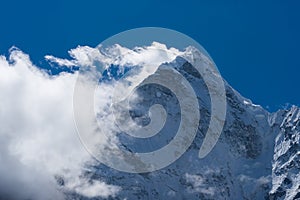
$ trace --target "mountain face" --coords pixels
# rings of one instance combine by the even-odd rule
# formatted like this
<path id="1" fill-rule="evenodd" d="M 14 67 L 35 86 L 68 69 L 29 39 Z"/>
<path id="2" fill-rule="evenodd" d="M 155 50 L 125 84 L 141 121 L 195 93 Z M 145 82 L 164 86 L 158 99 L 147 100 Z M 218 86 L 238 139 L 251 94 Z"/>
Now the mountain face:
<path id="1" fill-rule="evenodd" d="M 290 110 L 284 111 L 280 111 L 274 114 L 273 115 L 272 127 L 276 127 L 276 130 L 279 132 L 276 137 L 275 141 L 275 145 L 273 162 L 272 175 L 273 185 L 270 194 L 270 199 L 300 199 L 300 143 L 299 145 L 300 137 L 300 109 L 294 106 Z M 281 122 L 280 124 L 277 122 Z"/>
<path id="2" fill-rule="evenodd" d="M 252 104 L 250 100 L 243 97 L 225 82 L 227 105 L 227 114 L 223 131 L 215 147 L 205 158 L 199 159 L 198 154 L 207 130 L 210 119 L 211 110 L 210 99 L 207 87 L 199 73 L 194 69 L 192 65 L 181 57 L 177 57 L 173 62 L 164 64 L 177 70 L 189 81 L 197 95 L 201 114 L 200 123 L 196 137 L 190 147 L 178 160 L 167 167 L 150 173 L 134 174 L 117 171 L 101 164 L 90 166 L 90 170 L 86 172 L 86 176 L 94 180 L 100 179 L 109 184 L 120 186 L 122 189 L 116 197 L 109 197 L 113 199 L 229 199 L 300 199 L 300 109 L 294 106 L 288 110 L 280 110 L 274 113 L 269 113 L 260 106 Z M 140 103 L 130 111 L 131 117 L 138 123 L 144 125 L 150 121 L 147 111 L 152 104 L 162 104 L 167 111 L 168 117 L 165 126 L 159 134 L 147 139 L 132 140 L 123 136 L 122 142 L 127 150 L 138 152 L 147 152 L 160 148 L 170 141 L 176 132 L 180 119 L 180 106 L 176 97 L 170 90 L 162 86 L 153 84 L 140 87 L 136 92 L 142 97 Z M 69 194 L 69 199 L 85 199 L 75 194 Z"/>

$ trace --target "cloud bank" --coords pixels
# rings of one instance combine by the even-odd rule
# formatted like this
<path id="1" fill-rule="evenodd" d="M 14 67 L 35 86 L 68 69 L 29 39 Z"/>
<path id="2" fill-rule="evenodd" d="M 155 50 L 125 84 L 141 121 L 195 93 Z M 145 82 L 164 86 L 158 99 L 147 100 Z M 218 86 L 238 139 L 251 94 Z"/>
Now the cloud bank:
<path id="1" fill-rule="evenodd" d="M 50 75 L 31 63 L 29 56 L 16 48 L 11 48 L 9 58 L 0 56 L 0 150 L 0 198 L 11 199 L 66 199 L 65 193 L 76 193 L 88 197 L 103 197 L 116 196 L 121 189 L 119 186 L 109 185 L 99 180 L 91 180 L 83 174 L 87 170 L 88 164 L 95 162 L 83 147 L 76 132 L 73 114 L 73 92 L 78 72 L 70 73 L 63 72 L 54 76 Z M 69 51 L 72 60 L 58 58 L 49 55 L 44 58 L 50 62 L 55 63 L 60 66 L 69 67 L 77 66 L 84 70 L 89 70 L 100 73 L 112 64 L 122 67 L 127 65 L 136 66 L 144 66 L 134 78 L 128 79 L 133 85 L 137 85 L 156 70 L 161 63 L 171 61 L 182 53 L 175 49 L 167 49 L 165 45 L 154 43 L 148 47 L 139 47 L 133 50 L 116 45 L 111 48 L 102 51 L 98 48 L 82 46 Z M 97 114 L 106 120 L 99 121 L 101 127 L 100 134 L 113 134 L 117 132 L 110 113 L 106 111 L 109 106 L 112 85 L 102 85 L 96 92 Z M 111 142 L 117 144 L 117 141 L 109 140 L 104 140 L 99 143 Z M 64 181 L 58 184 L 59 177 Z M 99 62 L 103 68 L 99 70 Z"/>
<path id="2" fill-rule="evenodd" d="M 0 130 L 0 199 L 65 199 L 64 192 L 69 191 L 74 192 L 89 197 L 99 196 L 106 197 L 117 194 L 120 188 L 116 186 L 110 186 L 100 181 L 89 182 L 87 178 L 82 178 L 82 173 L 86 163 L 91 159 L 82 146 L 76 134 L 73 118 L 72 101 L 73 89 L 77 74 L 62 73 L 57 76 L 50 76 L 42 71 L 31 63 L 29 56 L 14 48 L 10 52 L 10 56 L 7 60 L 4 56 L 0 56 L 0 119 L 1 123 Z M 55 178 L 57 176 L 62 176 L 64 180 L 64 186 L 60 188 Z"/>

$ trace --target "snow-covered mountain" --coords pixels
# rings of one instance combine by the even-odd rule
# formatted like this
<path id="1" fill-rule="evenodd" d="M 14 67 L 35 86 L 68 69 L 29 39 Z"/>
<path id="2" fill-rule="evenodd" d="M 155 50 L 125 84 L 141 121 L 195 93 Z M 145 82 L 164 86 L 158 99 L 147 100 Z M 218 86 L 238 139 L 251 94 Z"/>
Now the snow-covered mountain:
<path id="1" fill-rule="evenodd" d="M 294 106 L 290 110 L 279 111 L 272 115 L 272 128 L 276 134 L 274 155 L 272 169 L 272 182 L 273 180 L 272 189 L 270 195 L 271 199 L 300 199 L 300 143 L 299 145 L 300 137 L 300 109 Z"/>
<path id="2" fill-rule="evenodd" d="M 131 49 L 117 45 L 105 49 L 80 46 L 69 51 L 72 60 L 46 56 L 53 66 L 61 70 L 57 75 L 47 73 L 40 68 L 32 64 L 28 55 L 15 48 L 11 49 L 9 58 L 0 55 L 0 119 L 2 123 L 0 127 L 0 200 L 75 199 L 179 199 L 300 199 L 300 165 L 299 161 L 300 119 L 300 109 L 296 107 L 271 113 L 243 97 L 227 83 L 219 94 L 218 87 L 223 81 L 216 71 L 205 70 L 214 65 L 204 50 L 188 47 L 183 51 L 155 42 L 149 46 L 138 47 Z M 139 86 L 129 100 L 129 107 L 121 102 L 120 111 L 114 114 L 112 100 L 115 93 L 124 95 L 137 85 Z M 219 135 L 209 134 L 212 119 L 225 124 L 223 130 L 212 150 L 203 144 L 214 144 L 213 140 L 206 140 L 208 136 L 218 137 Z M 162 128 L 160 132 L 148 138 L 141 138 L 125 130 L 143 126 L 148 127 L 153 124 L 151 131 Z M 192 125 L 197 135 L 191 139 L 182 134 L 184 140 L 174 143 L 179 129 L 186 134 Z M 84 139 L 96 147 L 93 156 L 104 162 L 98 162 L 88 152 Z M 174 148 L 161 156 L 156 151 L 172 143 Z M 119 116 L 123 119 L 133 119 L 136 123 L 117 124 L 115 118 Z M 154 156 L 147 160 L 129 152 L 149 153 Z M 120 172 L 103 164 L 107 160 L 121 168 Z M 152 112 L 155 104 L 160 104 L 166 112 Z M 199 153 L 203 146 L 209 150 L 206 157 Z M 76 94 L 84 98 L 76 108 L 74 103 L 78 101 Z M 154 166 L 157 171 L 145 173 L 136 173 L 141 170 L 148 171 Z M 84 111 L 92 107 L 90 114 L 84 112 L 82 116 L 74 111 Z M 89 131 L 79 131 L 76 116 L 84 129 Z M 216 110 L 226 115 L 226 119 L 216 116 Z M 158 167 L 153 165 L 153 161 L 168 164 Z M 124 165 L 135 174 L 122 172 Z M 129 109 L 126 116 L 122 118 L 122 108 Z M 222 104 L 216 105 L 216 97 L 222 97 Z M 117 148 L 123 150 L 122 154 L 111 152 Z M 78 93 L 78 79 L 81 87 L 85 90 Z M 85 119 L 91 119 L 97 125 L 91 124 Z M 187 146 L 187 150 L 180 151 L 181 146 Z M 160 77 L 161 85 L 152 80 L 160 80 L 156 77 Z M 157 126 L 161 121 L 166 122 L 163 126 Z M 81 85 L 81 81 L 87 81 L 87 85 Z M 180 124 L 185 120 L 189 126 Z M 123 156 L 125 151 L 132 156 Z M 219 109 L 226 107 L 226 113 Z M 179 159 L 172 161 L 172 156 Z M 120 84 L 125 87 L 116 88 Z"/>
<path id="3" fill-rule="evenodd" d="M 200 125 L 195 139 L 189 149 L 174 163 L 160 170 L 149 173 L 133 174 L 118 171 L 101 164 L 91 166 L 85 175 L 92 180 L 102 180 L 109 184 L 118 186 L 122 188 L 117 196 L 108 198 L 115 199 L 229 199 L 237 200 L 244 199 L 300 199 L 300 109 L 295 106 L 287 110 L 280 110 L 274 113 L 270 113 L 258 105 L 254 105 L 250 100 L 243 97 L 227 83 L 225 82 L 227 104 L 227 114 L 224 129 L 218 142 L 212 151 L 205 158 L 201 159 L 197 156 L 207 130 L 210 118 L 210 99 L 207 87 L 200 75 L 189 62 L 179 56 L 170 63 L 163 63 L 164 67 L 168 66 L 176 69 L 188 80 L 195 90 L 200 107 Z M 150 122 L 146 111 L 152 104 L 162 104 L 168 113 L 167 122 L 161 132 L 156 136 L 146 139 L 132 140 L 123 136 L 122 141 L 125 149 L 135 152 L 144 152 L 156 149 L 161 147 L 171 140 L 176 132 L 180 120 L 179 105 L 175 95 L 168 89 L 156 84 L 140 87 L 137 91 L 142 100 L 137 107 L 132 107 L 131 116 L 136 122 L 144 125 Z M 73 193 L 68 195 L 70 199 L 86 199 Z M 61 186 L 64 182 L 59 178 Z M 204 59 L 200 56 L 195 59 Z"/>

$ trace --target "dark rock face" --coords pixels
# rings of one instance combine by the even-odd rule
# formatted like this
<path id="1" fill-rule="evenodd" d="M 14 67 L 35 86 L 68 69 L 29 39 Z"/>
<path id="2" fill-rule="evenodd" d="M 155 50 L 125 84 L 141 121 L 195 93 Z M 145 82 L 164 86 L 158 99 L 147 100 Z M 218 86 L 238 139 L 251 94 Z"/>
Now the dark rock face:
<path id="1" fill-rule="evenodd" d="M 262 150 L 262 140 L 261 136 L 257 134 L 255 127 L 248 125 L 243 124 L 243 122 L 239 121 L 236 120 L 228 129 L 224 131 L 225 137 L 228 142 L 231 146 L 230 150 L 246 158 L 254 159 L 258 157 L 260 154 Z"/>

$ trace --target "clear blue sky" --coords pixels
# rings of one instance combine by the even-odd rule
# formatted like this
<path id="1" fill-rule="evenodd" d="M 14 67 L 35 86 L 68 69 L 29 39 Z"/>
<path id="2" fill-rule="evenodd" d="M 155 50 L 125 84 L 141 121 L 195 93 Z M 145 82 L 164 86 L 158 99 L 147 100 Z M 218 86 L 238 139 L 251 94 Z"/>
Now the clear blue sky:
<path id="1" fill-rule="evenodd" d="M 294 0 L 286 1 L 280 0 L 236 0 L 218 1 L 208 0 L 204 1 L 198 0 L 167 1 L 155 0 L 102 1 L 98 0 L 72 1 L 56 0 L 48 1 L 17 0 L 1 2 L 0 15 L 1 19 L 0 40 L 0 53 L 7 55 L 9 48 L 14 45 L 29 54 L 36 65 L 41 62 L 45 54 L 50 54 L 60 57 L 66 57 L 68 50 L 79 45 L 95 46 L 108 37 L 125 30 L 138 27 L 155 26 L 173 29 L 186 34 L 198 41 L 207 50 L 214 60 L 223 76 L 229 83 L 243 95 L 253 100 L 253 102 L 265 106 L 270 106 L 270 110 L 274 110 L 287 103 L 300 105 L 300 53 L 299 49 L 300 43 L 300 1 Z"/>

